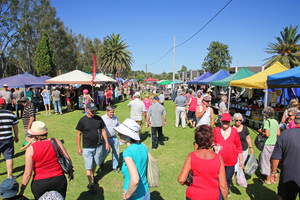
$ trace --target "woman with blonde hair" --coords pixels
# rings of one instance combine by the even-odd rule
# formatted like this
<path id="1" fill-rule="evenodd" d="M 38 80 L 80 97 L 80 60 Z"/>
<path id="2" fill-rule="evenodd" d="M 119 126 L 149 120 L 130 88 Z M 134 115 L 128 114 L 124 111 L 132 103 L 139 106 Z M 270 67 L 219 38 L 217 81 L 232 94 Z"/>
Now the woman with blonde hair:
<path id="1" fill-rule="evenodd" d="M 294 100 L 291 100 L 289 104 L 289 108 L 297 108 L 298 112 L 300 111 L 299 108 L 299 104 L 297 100 L 296 99 L 292 99 Z M 288 109 L 286 110 L 285 111 L 282 117 L 281 121 L 282 123 L 286 123 L 286 121 L 288 117 Z"/>

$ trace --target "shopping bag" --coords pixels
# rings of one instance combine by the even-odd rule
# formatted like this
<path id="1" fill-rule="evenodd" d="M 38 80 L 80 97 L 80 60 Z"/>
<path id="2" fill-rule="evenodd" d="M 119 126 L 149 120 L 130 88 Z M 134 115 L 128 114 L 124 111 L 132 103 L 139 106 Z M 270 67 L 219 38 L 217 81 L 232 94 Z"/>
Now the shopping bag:
<path id="1" fill-rule="evenodd" d="M 249 158 L 245 167 L 245 173 L 251 176 L 253 175 L 258 167 L 258 163 L 254 155 L 255 154 L 251 154 Z"/>
<path id="2" fill-rule="evenodd" d="M 241 186 L 242 187 L 247 188 L 247 181 L 245 177 L 245 175 L 243 171 L 243 169 L 239 169 L 237 173 L 237 177 L 236 180 L 237 184 Z"/>
<path id="3" fill-rule="evenodd" d="M 160 177 L 158 164 L 156 159 L 152 158 L 151 159 L 148 155 L 147 173 L 147 178 L 148 184 L 150 188 L 155 187 L 159 187 L 159 181 Z"/>

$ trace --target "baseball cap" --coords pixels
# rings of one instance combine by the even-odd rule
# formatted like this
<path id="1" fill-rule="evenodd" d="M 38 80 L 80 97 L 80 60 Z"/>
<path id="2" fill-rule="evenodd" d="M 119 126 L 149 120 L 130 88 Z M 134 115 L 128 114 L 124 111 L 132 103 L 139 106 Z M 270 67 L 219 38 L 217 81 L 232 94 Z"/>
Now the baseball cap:
<path id="1" fill-rule="evenodd" d="M 22 102 L 26 102 L 29 101 L 28 97 L 23 97 L 19 100 Z"/>
<path id="2" fill-rule="evenodd" d="M 95 111 L 98 110 L 98 109 L 95 104 L 96 103 L 91 102 L 87 104 L 86 107 L 88 109 L 91 111 Z"/>
<path id="3" fill-rule="evenodd" d="M 228 113 L 223 113 L 221 117 L 221 121 L 225 121 L 230 122 L 231 120 L 231 115 Z"/>
<path id="4" fill-rule="evenodd" d="M 154 100 L 159 100 L 159 98 L 160 97 L 156 96 L 155 95 Z"/>
<path id="5" fill-rule="evenodd" d="M 211 101 L 211 100 L 210 96 L 205 96 L 204 95 L 203 100 L 207 102 Z"/>
<path id="6" fill-rule="evenodd" d="M 2 98 L 0 98 L 0 105 L 5 105 L 6 104 L 6 100 Z"/>
<path id="7" fill-rule="evenodd" d="M 14 87 L 17 89 L 19 89 L 19 86 Z"/>
<path id="8" fill-rule="evenodd" d="M 137 92 L 133 95 L 136 97 L 140 97 L 140 93 L 138 92 Z"/>

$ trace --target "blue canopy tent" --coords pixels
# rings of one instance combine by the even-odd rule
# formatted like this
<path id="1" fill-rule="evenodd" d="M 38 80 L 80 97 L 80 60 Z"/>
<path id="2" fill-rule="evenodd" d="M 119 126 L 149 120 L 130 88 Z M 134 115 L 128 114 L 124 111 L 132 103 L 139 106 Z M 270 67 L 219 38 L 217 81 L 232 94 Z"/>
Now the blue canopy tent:
<path id="1" fill-rule="evenodd" d="M 293 99 L 297 99 L 299 102 L 300 98 L 300 66 L 275 74 L 267 76 L 267 82 L 268 88 L 286 88 L 288 89 L 284 89 L 283 98 L 282 100 L 281 98 L 281 104 L 285 105 L 288 104 L 284 102 L 288 102 Z"/>
<path id="2" fill-rule="evenodd" d="M 20 75 L 17 75 L 5 78 L 0 79 L 0 87 L 3 87 L 4 84 L 7 84 L 9 88 L 22 87 L 24 88 L 29 87 L 44 87 L 45 85 L 45 81 L 39 80 L 38 78 L 34 77 L 27 76 L 19 74 Z"/>
<path id="3" fill-rule="evenodd" d="M 121 78 L 116 77 L 115 79 L 119 82 L 124 83 L 124 80 Z"/>
<path id="4" fill-rule="evenodd" d="M 213 81 L 217 81 L 225 78 L 231 75 L 226 71 L 223 69 L 221 69 L 221 70 L 217 72 L 211 76 L 203 80 L 199 81 L 199 84 L 203 85 L 207 85 L 211 82 Z"/>
<path id="5" fill-rule="evenodd" d="M 205 73 L 191 81 L 188 81 L 187 84 L 191 84 L 194 85 L 199 84 L 199 81 L 203 80 L 213 75 L 209 72 L 207 72 Z"/>
<path id="6" fill-rule="evenodd" d="M 25 76 L 32 77 L 37 78 L 37 77 L 33 75 L 28 72 L 23 72 L 25 73 L 20 74 Z"/>
<path id="7" fill-rule="evenodd" d="M 45 81 L 52 78 L 53 77 L 51 77 L 44 75 L 45 76 L 37 77 L 37 78 L 42 81 Z"/>

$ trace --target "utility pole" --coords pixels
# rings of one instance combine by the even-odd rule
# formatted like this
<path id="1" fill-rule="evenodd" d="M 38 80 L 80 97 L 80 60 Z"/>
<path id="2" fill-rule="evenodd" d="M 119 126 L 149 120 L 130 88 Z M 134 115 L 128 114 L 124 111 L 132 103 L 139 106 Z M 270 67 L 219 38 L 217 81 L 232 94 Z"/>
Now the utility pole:
<path id="1" fill-rule="evenodd" d="M 145 67 L 146 71 L 145 69 L 146 73 L 146 79 L 144 80 L 147 80 L 147 63 L 146 65 L 146 69 Z"/>
<path id="2" fill-rule="evenodd" d="M 173 82 L 175 79 L 175 35 L 174 37 L 174 49 L 173 53 L 174 51 L 173 56 Z"/>

